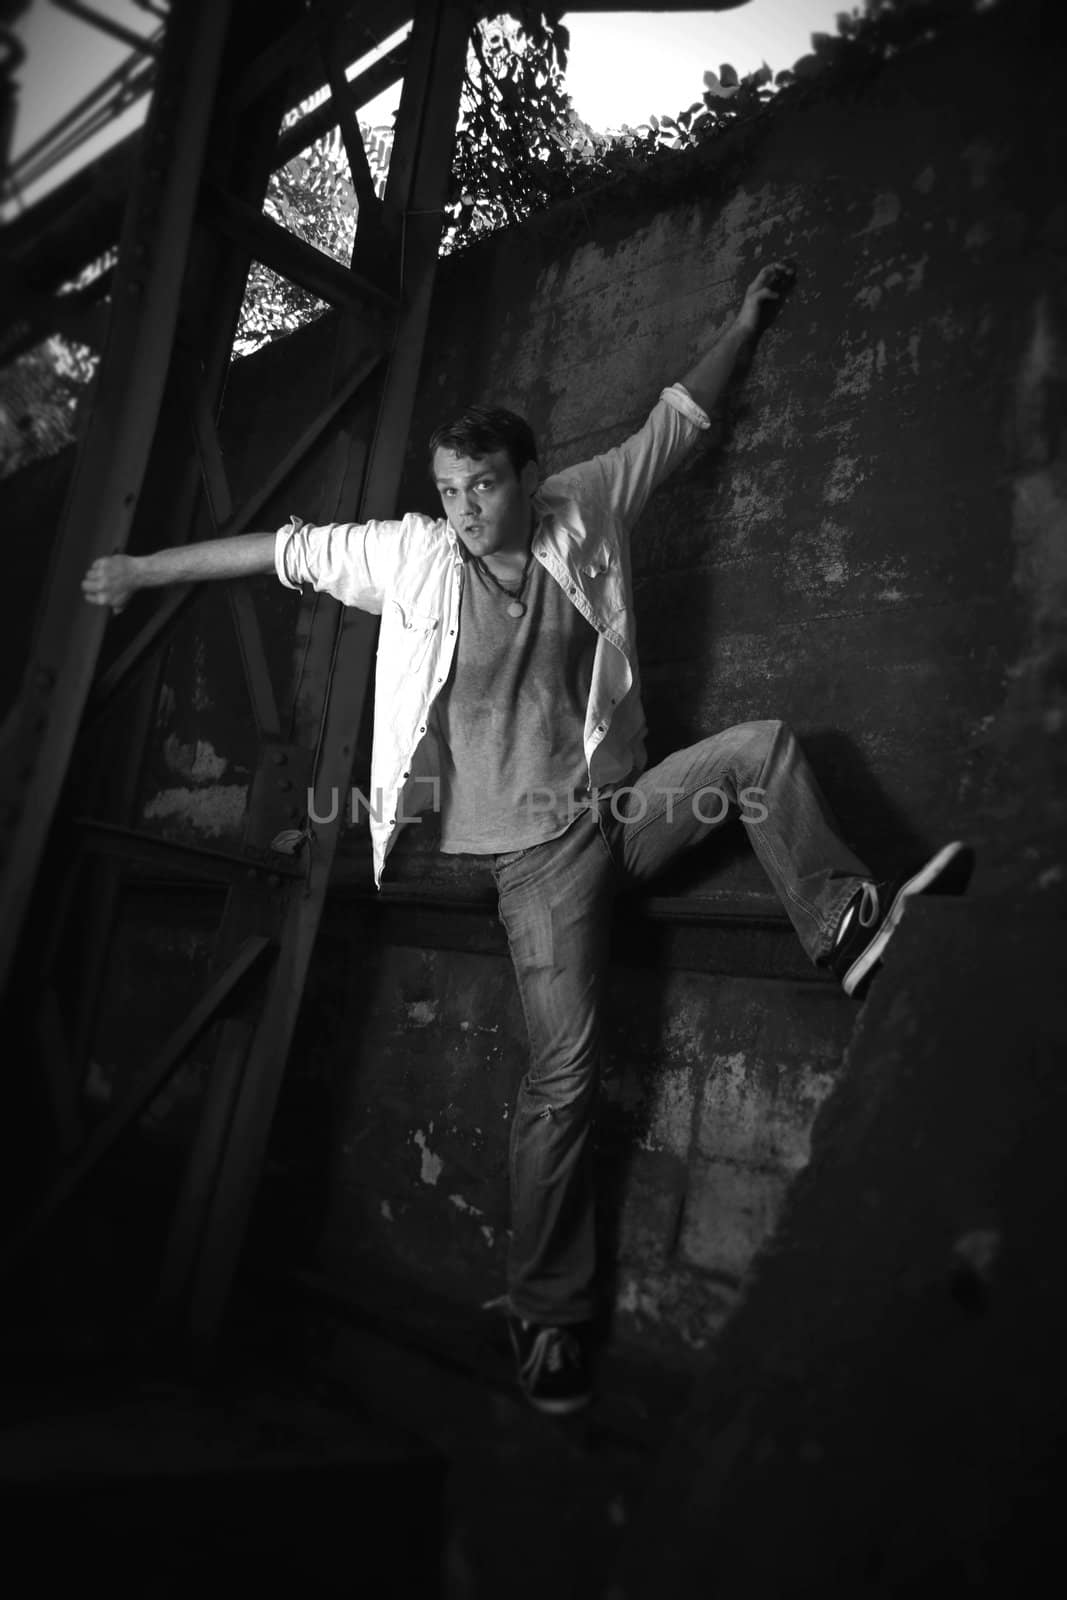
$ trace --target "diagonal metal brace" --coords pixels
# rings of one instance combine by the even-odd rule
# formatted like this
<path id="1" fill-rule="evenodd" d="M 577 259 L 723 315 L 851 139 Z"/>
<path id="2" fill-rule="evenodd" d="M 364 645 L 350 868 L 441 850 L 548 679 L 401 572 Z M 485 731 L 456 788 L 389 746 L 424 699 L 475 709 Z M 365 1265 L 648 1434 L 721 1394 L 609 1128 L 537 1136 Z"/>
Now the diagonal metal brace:
<path id="1" fill-rule="evenodd" d="M 328 303 L 342 309 L 357 309 L 371 317 L 391 317 L 397 313 L 397 301 L 369 280 L 361 277 L 250 206 L 206 183 L 201 193 L 201 210 L 206 220 L 220 232 L 248 250 L 254 257 L 288 280 Z"/>
<path id="2" fill-rule="evenodd" d="M 134 1127 L 154 1098 L 164 1089 L 202 1035 L 212 1026 L 239 985 L 254 973 L 264 970 L 277 953 L 271 941 L 263 937 L 249 938 L 228 968 L 211 986 L 147 1068 L 143 1078 L 126 1103 L 107 1116 L 90 1137 L 83 1151 L 45 1196 L 13 1236 L 0 1249 L 0 1275 L 15 1266 L 94 1172 L 122 1137 Z"/>
<path id="3" fill-rule="evenodd" d="M 359 364 L 331 397 L 269 476 L 241 506 L 230 521 L 218 529 L 218 536 L 229 536 L 245 531 L 253 519 L 280 488 L 318 440 L 337 414 L 381 363 L 382 356 L 374 356 Z M 94 716 L 106 706 L 114 693 L 166 633 L 199 590 L 200 585 L 184 585 L 170 590 L 132 641 L 100 676 L 95 685 L 89 701 L 88 716 Z"/>
<path id="4" fill-rule="evenodd" d="M 5 759 L 0 768 L 0 987 L 7 988 L 102 642 L 106 618 L 84 604 L 79 584 L 92 559 L 125 547 L 147 468 L 177 322 L 181 288 L 193 224 L 202 161 L 231 9 L 229 0 L 218 0 L 208 8 L 177 5 L 168 24 L 155 93 L 142 138 L 143 160 L 129 195 L 105 345 L 91 414 L 81 440 L 54 549 L 50 579 L 23 682 L 20 703 L 3 731 Z"/>

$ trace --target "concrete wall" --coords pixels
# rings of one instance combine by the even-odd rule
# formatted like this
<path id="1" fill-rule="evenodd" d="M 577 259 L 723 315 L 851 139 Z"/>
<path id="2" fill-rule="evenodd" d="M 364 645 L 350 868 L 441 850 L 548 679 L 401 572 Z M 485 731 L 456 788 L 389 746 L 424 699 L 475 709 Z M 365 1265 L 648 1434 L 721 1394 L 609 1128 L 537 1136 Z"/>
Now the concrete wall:
<path id="1" fill-rule="evenodd" d="M 1030 5 L 1002 6 L 860 78 L 848 75 L 794 93 L 755 127 L 491 241 L 442 265 L 403 505 L 429 507 L 422 443 L 432 426 L 473 398 L 497 400 L 530 415 L 550 469 L 621 439 L 729 315 L 762 262 L 790 257 L 799 273 L 721 432 L 651 503 L 636 537 L 635 580 L 653 756 L 743 718 L 783 716 L 801 732 L 847 835 L 880 875 L 957 833 L 979 846 L 978 898 L 1010 887 L 1023 909 L 1062 895 L 1065 560 L 1063 399 L 1066 211 L 1057 182 L 1064 142 L 1059 62 L 1030 39 Z M 525 1055 L 517 1001 L 484 875 L 431 857 L 429 832 L 413 829 L 396 854 L 394 879 L 448 890 L 448 907 L 373 901 L 364 839 L 350 837 L 323 932 L 274 1146 L 258 1240 L 274 1258 L 315 1264 L 366 1291 L 391 1278 L 468 1304 L 499 1291 L 507 1216 L 504 1176 L 508 1101 Z M 856 1008 L 816 980 L 768 922 L 772 954 L 712 921 L 703 941 L 679 934 L 668 907 L 656 937 L 637 937 L 624 917 L 612 994 L 601 1140 L 607 1240 L 621 1329 L 667 1360 L 693 1359 L 721 1326 L 806 1157 L 812 1118 L 840 1075 Z M 156 748 L 140 807 L 146 823 L 212 839 L 238 837 L 248 729 L 232 695 L 221 618 L 203 619 L 171 657 Z M 248 363 L 234 380 L 225 418 L 235 481 L 254 482 L 325 392 L 333 332 L 326 321 Z M 724 841 L 671 885 L 675 904 L 776 914 L 757 865 L 741 844 Z M 307 614 L 263 585 L 280 679 L 295 680 Z M 322 515 L 313 463 L 264 520 Z M 117 1041 L 101 1073 L 121 1071 Z"/>
<path id="2" fill-rule="evenodd" d="M 635 539 L 635 575 L 653 756 L 739 719 L 783 715 L 802 733 L 846 833 L 881 875 L 961 833 L 979 846 L 978 897 L 1009 886 L 1041 907 L 1062 892 L 1064 619 L 1062 378 L 1066 212 L 1054 181 L 1064 143 L 1055 67 L 1034 50 L 1023 7 L 995 12 L 858 80 L 850 75 L 795 96 L 758 129 L 495 239 L 442 268 L 403 505 L 429 508 L 422 443 L 434 424 L 476 397 L 514 406 L 532 419 L 550 470 L 620 439 L 730 313 L 763 261 L 792 258 L 799 274 L 717 439 L 654 498 Z M 521 1022 L 501 939 L 488 911 L 440 917 L 337 901 L 323 937 L 303 1042 L 277 1140 L 280 1198 L 287 1168 L 307 1196 L 309 1115 L 329 1150 L 329 1172 L 305 1218 L 323 1266 L 351 1284 L 387 1274 L 467 1302 L 498 1292 L 506 1221 L 507 1100 L 524 1064 Z M 619 968 L 611 993 L 601 1145 L 607 1239 L 620 1329 L 682 1362 L 718 1330 L 805 1157 L 812 1116 L 838 1078 L 856 1012 L 850 1003 L 778 965 L 731 968 L 710 945 Z M 762 906 L 767 886 L 749 853 L 730 844 L 693 861 L 672 891 L 711 904 Z M 414 828 L 396 851 L 393 877 L 479 897 L 485 874 L 432 858 L 432 835 Z M 366 855 L 353 837 L 341 879 L 366 872 Z"/>
<path id="3" fill-rule="evenodd" d="M 705 1591 L 712 1561 L 715 1593 L 728 1598 L 816 1593 L 841 1597 L 910 1596 L 967 1597 L 1040 1592 L 1062 1542 L 1067 1397 L 1062 1356 L 1067 1329 L 1067 1288 L 1056 1248 L 1067 1218 L 1060 1145 L 1067 1100 L 1063 1006 L 1051 1002 L 1067 957 L 1062 918 L 1042 917 L 1016 895 L 990 895 L 974 901 L 927 900 L 913 910 L 908 940 L 895 941 L 848 1050 L 847 1072 L 815 1123 L 810 1164 L 794 1186 L 774 1240 L 750 1277 L 746 1298 L 677 1421 L 605 1592 L 624 1600 L 674 1600 Z"/>
<path id="4" fill-rule="evenodd" d="M 315 1265 L 373 1306 L 381 1279 L 402 1278 L 415 1298 L 436 1296 L 473 1307 L 501 1293 L 506 1252 L 509 1107 L 525 1058 L 523 1018 L 505 954 L 383 943 L 372 917 L 333 913 L 321 939 L 313 983 L 276 1126 L 268 1198 L 258 1229 L 261 1249 Z M 854 1019 L 851 1005 L 825 985 L 744 979 L 633 966 L 624 960 L 615 965 L 609 990 L 604 1083 L 599 1124 L 600 1230 L 610 1296 L 626 1334 L 660 1359 L 686 1364 L 700 1357 L 734 1307 L 753 1252 L 775 1225 L 792 1178 L 806 1165 L 810 1124 L 837 1076 Z"/>
<path id="5" fill-rule="evenodd" d="M 788 257 L 797 263 L 797 288 L 763 341 L 722 448 L 710 448 L 656 497 L 634 541 L 647 707 L 659 749 L 752 716 L 783 715 L 808 736 L 846 830 L 877 871 L 960 829 L 981 846 L 984 887 L 1056 869 L 1063 808 L 1048 783 L 1036 794 L 1019 781 L 1019 759 L 1036 778 L 1058 731 L 1064 592 L 1061 459 L 1064 286 L 1063 122 L 1049 58 L 1027 53 L 1026 5 L 991 11 L 971 28 L 900 58 L 866 80 L 849 78 L 779 107 L 764 129 L 681 161 L 671 181 L 650 181 L 527 227 L 454 262 L 441 279 L 417 436 L 470 397 L 491 397 L 530 414 L 550 469 L 611 444 L 638 422 L 664 382 L 676 378 L 733 308 L 761 262 Z"/>

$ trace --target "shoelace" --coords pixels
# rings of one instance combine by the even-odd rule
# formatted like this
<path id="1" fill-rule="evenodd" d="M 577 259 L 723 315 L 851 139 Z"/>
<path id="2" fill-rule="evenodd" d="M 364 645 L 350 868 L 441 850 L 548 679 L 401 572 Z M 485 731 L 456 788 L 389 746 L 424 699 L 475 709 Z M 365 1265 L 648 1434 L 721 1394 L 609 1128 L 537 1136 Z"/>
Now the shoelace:
<path id="1" fill-rule="evenodd" d="M 561 1328 L 546 1326 L 539 1331 L 534 1340 L 530 1353 L 520 1369 L 520 1380 L 526 1388 L 532 1388 L 537 1384 L 546 1365 L 549 1372 L 557 1374 L 563 1370 L 567 1358 L 574 1354 L 575 1339 Z"/>
<path id="2" fill-rule="evenodd" d="M 481 1310 L 501 1310 L 512 1315 L 515 1314 L 509 1293 L 505 1293 L 481 1303 Z"/>
<path id="3" fill-rule="evenodd" d="M 860 925 L 864 927 L 870 927 L 877 918 L 879 906 L 879 897 L 876 885 L 870 882 L 863 882 L 858 909 L 858 917 Z"/>

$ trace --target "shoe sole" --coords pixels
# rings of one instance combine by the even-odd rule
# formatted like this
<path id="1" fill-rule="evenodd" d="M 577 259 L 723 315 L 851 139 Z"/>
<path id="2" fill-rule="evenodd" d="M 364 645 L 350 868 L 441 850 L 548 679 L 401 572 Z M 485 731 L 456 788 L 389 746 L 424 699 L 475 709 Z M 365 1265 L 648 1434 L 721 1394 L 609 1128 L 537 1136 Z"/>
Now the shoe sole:
<path id="1" fill-rule="evenodd" d="M 591 1401 L 592 1397 L 591 1393 L 566 1399 L 549 1399 L 533 1396 L 524 1390 L 526 1400 L 536 1409 L 543 1414 L 557 1416 L 571 1415 L 585 1408 Z"/>
<path id="2" fill-rule="evenodd" d="M 518 1386 L 525 1400 L 534 1408 L 544 1414 L 554 1416 L 564 1416 L 572 1414 L 586 1407 L 592 1400 L 592 1388 L 582 1393 L 557 1397 L 538 1395 L 524 1380 L 522 1371 L 523 1363 L 518 1336 L 513 1326 L 514 1314 L 509 1311 L 508 1322 L 508 1333 L 514 1357 L 519 1368 Z M 505 1295 L 499 1302 L 489 1302 L 487 1306 L 492 1307 L 499 1303 L 510 1303 Z"/>
<path id="3" fill-rule="evenodd" d="M 974 869 L 974 851 L 961 841 L 955 841 L 943 847 L 915 874 L 900 887 L 877 934 L 849 969 L 842 981 L 844 992 L 850 996 L 882 956 L 889 941 L 899 924 L 909 899 L 925 892 L 939 879 L 944 893 L 962 893 Z"/>

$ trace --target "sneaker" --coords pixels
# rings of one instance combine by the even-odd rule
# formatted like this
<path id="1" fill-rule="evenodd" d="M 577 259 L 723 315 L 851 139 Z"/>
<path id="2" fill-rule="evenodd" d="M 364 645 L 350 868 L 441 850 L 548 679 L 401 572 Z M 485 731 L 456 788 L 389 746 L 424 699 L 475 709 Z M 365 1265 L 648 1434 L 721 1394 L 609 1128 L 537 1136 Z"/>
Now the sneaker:
<path id="1" fill-rule="evenodd" d="M 973 871 L 974 854 L 972 849 L 958 840 L 945 846 L 912 875 L 886 883 L 865 883 L 860 892 L 850 903 L 853 914 L 847 929 L 829 955 L 828 964 L 840 981 L 846 994 L 852 995 L 882 959 L 885 950 L 902 917 L 909 899 L 916 895 L 932 892 L 949 894 L 962 893 Z"/>
<path id="2" fill-rule="evenodd" d="M 508 1316 L 508 1329 L 517 1364 L 519 1385 L 532 1405 L 544 1413 L 559 1416 L 571 1414 L 589 1403 L 592 1393 L 585 1325 L 558 1326 L 529 1323 L 514 1316 Z"/>

